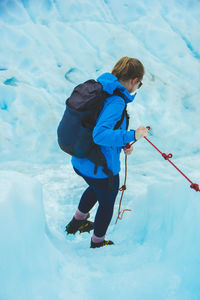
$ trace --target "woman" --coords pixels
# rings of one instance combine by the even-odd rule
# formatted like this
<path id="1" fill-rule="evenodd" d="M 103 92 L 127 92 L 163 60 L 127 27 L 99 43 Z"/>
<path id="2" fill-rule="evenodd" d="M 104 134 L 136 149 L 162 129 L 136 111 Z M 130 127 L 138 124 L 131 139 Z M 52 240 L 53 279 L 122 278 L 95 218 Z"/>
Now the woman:
<path id="1" fill-rule="evenodd" d="M 65 227 L 68 234 L 74 234 L 78 231 L 83 232 L 95 229 L 91 241 L 91 248 L 97 248 L 108 245 L 115 244 L 109 240 L 105 240 L 105 235 L 112 218 L 115 200 L 118 193 L 119 187 L 120 157 L 120 153 L 123 148 L 125 154 L 129 155 L 133 152 L 133 147 L 126 149 L 125 146 L 129 143 L 148 135 L 148 131 L 143 125 L 136 130 L 127 131 L 126 128 L 127 121 L 125 117 L 120 127 L 116 130 L 114 130 L 115 125 L 121 118 L 125 105 L 132 102 L 136 95 L 135 91 L 142 86 L 142 81 L 144 74 L 144 68 L 141 62 L 136 59 L 128 57 L 122 57 L 116 64 L 111 73 L 105 73 L 96 80 L 103 86 L 103 90 L 113 96 L 106 98 L 103 108 L 98 118 L 93 131 L 93 139 L 96 144 L 100 146 L 101 150 L 107 160 L 108 169 L 112 171 L 114 176 L 114 185 L 111 191 L 109 187 L 109 177 L 103 172 L 103 168 L 100 165 L 95 173 L 95 165 L 86 158 L 72 158 L 72 164 L 76 173 L 83 178 L 88 185 L 81 198 L 77 209 L 73 218 L 70 223 Z M 94 223 L 88 220 L 90 211 L 97 201 L 99 203 L 95 218 Z M 118 95 L 112 95 L 116 89 L 123 95 L 123 98 Z"/>

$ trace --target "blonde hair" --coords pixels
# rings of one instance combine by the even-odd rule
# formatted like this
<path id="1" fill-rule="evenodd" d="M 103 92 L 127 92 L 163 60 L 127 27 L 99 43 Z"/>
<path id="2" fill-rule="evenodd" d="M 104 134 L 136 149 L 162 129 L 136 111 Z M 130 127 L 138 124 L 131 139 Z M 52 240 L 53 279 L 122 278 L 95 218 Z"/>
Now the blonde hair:
<path id="1" fill-rule="evenodd" d="M 113 76 L 114 75 L 119 79 L 125 81 L 131 79 L 137 78 L 141 81 L 143 77 L 145 72 L 143 64 L 137 59 L 124 56 L 126 57 L 122 57 L 115 65 L 112 71 Z"/>

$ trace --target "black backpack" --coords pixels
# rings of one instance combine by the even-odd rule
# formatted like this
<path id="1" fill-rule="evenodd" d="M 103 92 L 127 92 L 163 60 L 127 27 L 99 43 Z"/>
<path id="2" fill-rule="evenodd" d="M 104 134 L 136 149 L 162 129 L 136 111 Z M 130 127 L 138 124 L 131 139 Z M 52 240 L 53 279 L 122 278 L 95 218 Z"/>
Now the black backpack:
<path id="1" fill-rule="evenodd" d="M 66 101 L 66 108 L 57 130 L 58 138 L 58 144 L 63 151 L 77 158 L 87 158 L 95 164 L 95 174 L 98 166 L 103 166 L 104 173 L 111 177 L 113 176 L 112 172 L 108 169 L 106 160 L 100 149 L 100 146 L 94 143 L 92 136 L 93 129 L 96 124 L 97 119 L 104 105 L 105 99 L 111 95 L 105 92 L 101 84 L 94 80 L 89 80 L 74 88 L 74 89 L 71 95 Z M 114 129 L 118 129 L 121 125 L 126 115 L 127 128 L 128 130 L 128 122 L 129 118 L 126 109 L 126 104 L 121 118 L 115 125 Z M 119 90 L 115 90 L 113 95 L 118 95 L 124 99 L 123 94 Z"/>

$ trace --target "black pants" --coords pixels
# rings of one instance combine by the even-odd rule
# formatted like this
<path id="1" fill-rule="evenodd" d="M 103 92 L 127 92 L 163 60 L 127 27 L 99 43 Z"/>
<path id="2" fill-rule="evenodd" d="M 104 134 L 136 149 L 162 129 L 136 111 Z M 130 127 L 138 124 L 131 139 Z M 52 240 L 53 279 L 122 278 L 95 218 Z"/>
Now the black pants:
<path id="1" fill-rule="evenodd" d="M 84 192 L 80 200 L 78 208 L 81 212 L 86 213 L 90 211 L 97 201 L 99 205 L 96 214 L 94 224 L 94 234 L 99 237 L 101 237 L 105 235 L 108 227 L 112 218 L 115 200 L 118 193 L 119 187 L 119 174 L 114 176 L 114 186 L 112 191 L 110 190 L 109 185 L 108 178 L 99 179 L 86 177 L 80 174 L 78 170 L 74 169 L 76 173 L 82 177 L 86 182 L 89 186 Z"/>

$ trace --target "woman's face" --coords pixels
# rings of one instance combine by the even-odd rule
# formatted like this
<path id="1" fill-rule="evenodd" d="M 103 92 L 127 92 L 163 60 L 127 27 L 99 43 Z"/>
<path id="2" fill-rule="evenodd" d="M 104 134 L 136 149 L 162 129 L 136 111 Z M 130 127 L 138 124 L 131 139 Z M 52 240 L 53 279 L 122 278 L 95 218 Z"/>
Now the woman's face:
<path id="1" fill-rule="evenodd" d="M 133 94 L 137 89 L 141 87 L 142 83 L 141 80 L 137 79 L 139 78 L 133 78 L 135 79 L 130 79 L 129 82 L 128 90 L 130 94 Z"/>

